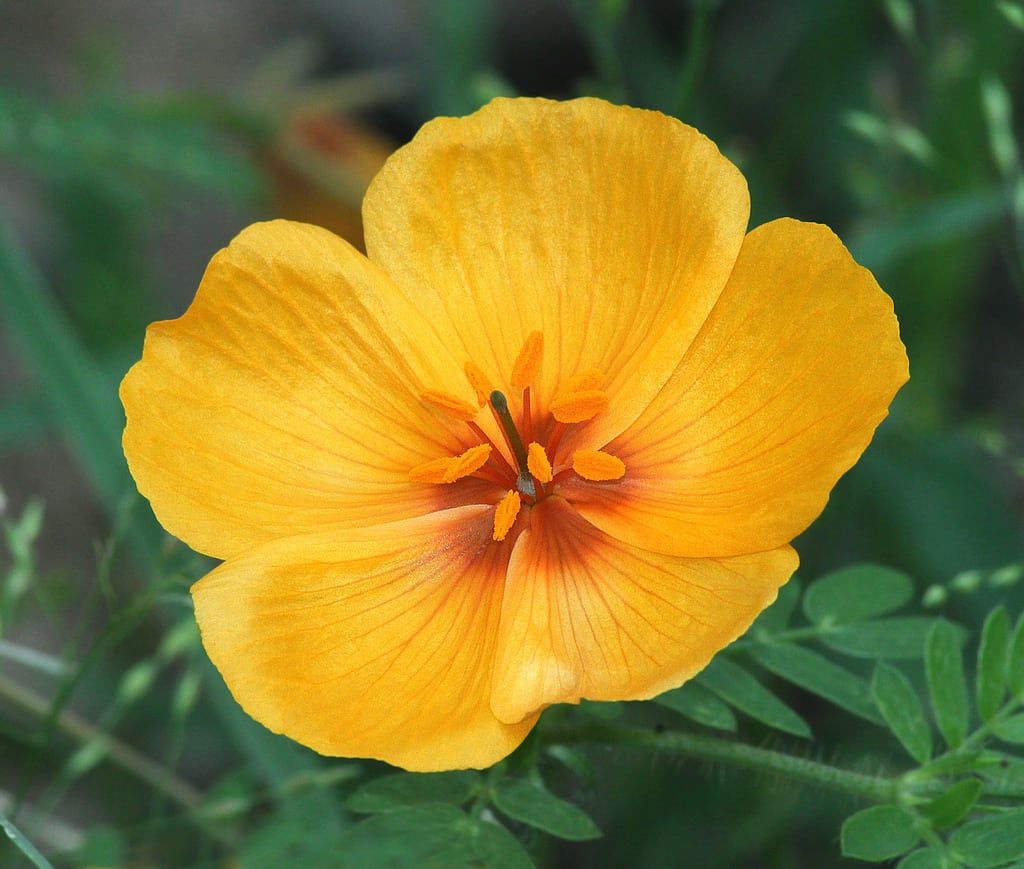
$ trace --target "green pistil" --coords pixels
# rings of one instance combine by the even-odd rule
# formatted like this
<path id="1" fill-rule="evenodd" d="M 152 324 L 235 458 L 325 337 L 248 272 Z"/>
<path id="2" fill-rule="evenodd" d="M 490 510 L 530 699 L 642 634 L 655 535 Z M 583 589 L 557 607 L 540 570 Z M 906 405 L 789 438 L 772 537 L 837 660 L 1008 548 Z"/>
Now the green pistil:
<path id="1" fill-rule="evenodd" d="M 527 451 L 511 415 L 506 398 L 502 392 L 495 390 L 490 394 L 490 403 L 503 429 L 514 454 L 518 469 L 518 474 L 516 486 L 520 493 L 531 498 L 536 498 L 536 490 L 532 476 L 528 469 Z"/>

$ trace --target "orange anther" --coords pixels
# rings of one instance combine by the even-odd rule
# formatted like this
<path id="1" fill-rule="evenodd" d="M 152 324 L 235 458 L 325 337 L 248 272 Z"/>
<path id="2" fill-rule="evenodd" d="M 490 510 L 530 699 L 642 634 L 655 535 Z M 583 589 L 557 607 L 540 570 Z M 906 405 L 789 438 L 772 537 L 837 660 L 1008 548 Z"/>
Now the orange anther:
<path id="1" fill-rule="evenodd" d="M 476 395 L 479 407 L 486 403 L 493 388 L 483 371 L 472 361 L 467 361 L 464 367 L 465 374 Z"/>
<path id="2" fill-rule="evenodd" d="M 422 464 L 412 469 L 409 473 L 409 477 L 413 482 L 432 483 L 445 483 L 445 477 L 450 467 L 457 459 L 451 458 L 438 458 Z"/>
<path id="3" fill-rule="evenodd" d="M 545 451 L 542 445 L 536 442 L 531 442 L 528 448 L 528 469 L 538 482 L 545 484 L 551 481 L 553 476 L 551 464 Z"/>
<path id="4" fill-rule="evenodd" d="M 521 508 L 521 499 L 519 493 L 511 489 L 502 499 L 496 507 L 494 518 L 493 540 L 498 541 L 503 541 L 514 524 Z"/>
<path id="5" fill-rule="evenodd" d="M 538 376 L 543 358 L 543 334 L 539 331 L 533 331 L 526 339 L 514 363 L 510 380 L 513 390 L 522 390 L 534 383 Z"/>
<path id="6" fill-rule="evenodd" d="M 473 420 L 478 412 L 477 408 L 457 397 L 438 390 L 427 390 L 421 394 L 420 399 L 449 416 L 461 421 L 468 422 Z"/>
<path id="7" fill-rule="evenodd" d="M 452 460 L 443 477 L 443 482 L 450 483 L 469 475 L 480 469 L 489 459 L 492 447 L 488 444 L 481 444 L 467 450 Z"/>
<path id="8" fill-rule="evenodd" d="M 574 453 L 572 465 L 576 474 L 585 479 L 592 481 L 610 481 L 619 479 L 624 476 L 626 469 L 625 464 L 618 457 L 601 451 L 591 450 L 581 450 Z"/>
<path id="9" fill-rule="evenodd" d="M 608 408 L 608 397 L 606 393 L 600 390 L 593 389 L 571 392 L 560 392 L 551 403 L 551 412 L 558 421 L 565 423 L 577 423 L 589 420 Z"/>

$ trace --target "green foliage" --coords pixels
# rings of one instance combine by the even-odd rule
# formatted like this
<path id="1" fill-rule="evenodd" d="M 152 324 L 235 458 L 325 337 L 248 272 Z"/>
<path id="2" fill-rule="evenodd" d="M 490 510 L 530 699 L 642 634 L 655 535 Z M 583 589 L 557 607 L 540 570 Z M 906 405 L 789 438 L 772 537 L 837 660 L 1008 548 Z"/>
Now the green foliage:
<path id="1" fill-rule="evenodd" d="M 819 625 L 834 625 L 864 622 L 899 609 L 913 597 L 913 581 L 903 573 L 875 565 L 862 565 L 841 570 L 819 579 L 809 587 L 803 598 L 803 610 L 809 621 Z"/>
<path id="2" fill-rule="evenodd" d="M 920 837 L 915 828 L 913 816 L 899 807 L 884 805 L 862 810 L 844 821 L 841 833 L 841 847 L 844 856 L 872 862 L 882 862 L 905 853 L 919 842 Z"/>
<path id="3" fill-rule="evenodd" d="M 698 683 L 707 688 L 740 711 L 769 726 L 805 738 L 810 738 L 810 728 L 801 717 L 762 685 L 753 675 L 724 656 L 719 656 L 713 660 L 698 678 Z"/>
<path id="4" fill-rule="evenodd" d="M 871 685 L 872 697 L 890 729 L 910 755 L 920 763 L 925 763 L 932 758 L 932 739 L 931 730 L 925 718 L 921 704 L 907 677 L 899 671 L 884 663 L 879 663 L 875 669 Z"/>
<path id="5" fill-rule="evenodd" d="M 477 793 L 481 785 L 481 776 L 472 770 L 427 774 L 397 774 L 374 779 L 360 788 L 347 800 L 346 805 L 354 811 L 362 813 L 375 813 L 391 811 L 436 802 L 462 805 Z"/>
<path id="6" fill-rule="evenodd" d="M 656 697 L 655 702 L 678 713 L 695 722 L 712 728 L 729 731 L 735 731 L 737 726 L 736 718 L 730 707 L 710 691 L 695 681 L 691 681 L 678 688 Z"/>
<path id="7" fill-rule="evenodd" d="M 973 821 L 956 830 L 950 838 L 950 847 L 955 858 L 976 869 L 1000 866 L 1024 857 L 1024 809 L 1019 809 L 994 816 Z"/>
<path id="8" fill-rule="evenodd" d="M 940 621 L 933 626 L 927 637 L 925 662 L 932 707 L 938 727 L 950 748 L 956 748 L 963 742 L 968 726 L 967 692 L 959 641 L 953 627 L 946 622 Z"/>
<path id="9" fill-rule="evenodd" d="M 0 811 L 0 828 L 17 849 L 38 869 L 53 869 L 51 864 L 2 811 Z"/>
<path id="10" fill-rule="evenodd" d="M 600 830 L 588 816 L 575 806 L 554 796 L 542 786 L 526 779 L 509 779 L 500 780 L 492 790 L 492 797 L 496 808 L 511 818 L 560 838 L 571 840 L 583 840 L 601 836 Z"/>

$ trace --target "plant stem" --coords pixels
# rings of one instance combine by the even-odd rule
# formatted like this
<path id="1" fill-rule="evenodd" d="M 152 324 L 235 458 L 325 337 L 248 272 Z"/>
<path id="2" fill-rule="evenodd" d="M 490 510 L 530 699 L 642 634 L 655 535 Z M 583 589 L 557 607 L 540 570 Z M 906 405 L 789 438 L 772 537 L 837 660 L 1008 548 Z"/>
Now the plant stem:
<path id="1" fill-rule="evenodd" d="M 685 119 L 696 87 L 698 78 L 704 65 L 707 51 L 707 39 L 712 9 L 712 0 L 697 0 L 690 25 L 688 35 L 685 61 L 679 80 L 675 111 L 677 117 Z"/>
<path id="2" fill-rule="evenodd" d="M 839 768 L 818 762 L 715 737 L 679 732 L 661 732 L 644 728 L 589 724 L 584 726 L 558 725 L 544 729 L 541 739 L 550 744 L 597 743 L 611 745 L 633 745 L 723 763 L 761 773 L 766 773 L 848 794 L 867 801 L 880 803 L 896 801 L 900 788 L 897 778 L 869 775 Z"/>
<path id="3" fill-rule="evenodd" d="M 65 709 L 56 717 L 56 727 L 80 743 L 94 743 L 100 746 L 111 761 L 137 777 L 185 808 L 192 810 L 198 807 L 202 801 L 202 793 L 189 783 L 177 777 L 159 764 L 96 727 L 71 711 Z M 45 718 L 50 712 L 51 704 L 43 697 L 0 674 L 0 696 L 41 718 Z"/>

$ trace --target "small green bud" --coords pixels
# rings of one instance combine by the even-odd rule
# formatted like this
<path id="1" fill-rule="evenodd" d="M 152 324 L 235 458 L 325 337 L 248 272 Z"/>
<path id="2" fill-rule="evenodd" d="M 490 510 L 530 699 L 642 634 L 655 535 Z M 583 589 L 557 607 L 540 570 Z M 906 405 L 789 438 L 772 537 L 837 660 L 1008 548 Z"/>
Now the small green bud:
<path id="1" fill-rule="evenodd" d="M 976 590 L 981 584 L 984 577 L 983 573 L 979 570 L 968 570 L 961 573 L 954 577 L 950 584 L 951 588 L 958 592 L 965 593 L 970 593 Z"/>
<path id="2" fill-rule="evenodd" d="M 931 585 L 925 592 L 923 596 L 922 603 L 925 608 L 934 608 L 940 606 L 945 603 L 948 598 L 948 593 L 947 589 L 940 585 Z"/>
<path id="3" fill-rule="evenodd" d="M 1000 568 L 992 572 L 989 577 L 989 584 L 994 587 L 1003 587 L 1015 584 L 1024 576 L 1024 564 L 1012 564 Z"/>

